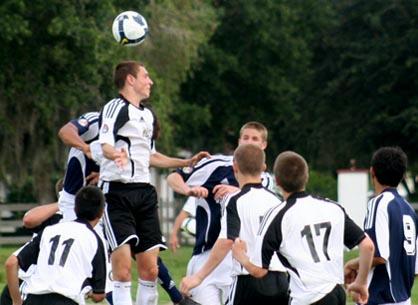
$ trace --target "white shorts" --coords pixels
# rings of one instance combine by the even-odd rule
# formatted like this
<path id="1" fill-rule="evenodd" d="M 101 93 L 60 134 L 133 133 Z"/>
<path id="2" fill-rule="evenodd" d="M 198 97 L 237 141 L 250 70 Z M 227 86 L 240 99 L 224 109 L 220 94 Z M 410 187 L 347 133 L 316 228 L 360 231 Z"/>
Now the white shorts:
<path id="1" fill-rule="evenodd" d="M 190 291 L 192 299 L 203 305 L 219 305 L 224 304 L 227 298 L 232 282 L 231 271 L 232 273 L 232 257 L 230 252 L 228 254 L 215 270 L 204 279 L 200 285 Z M 188 264 L 187 271 L 187 276 L 192 275 L 199 271 L 206 262 L 210 254 L 210 250 L 197 255 L 192 256 L 192 257 Z"/>

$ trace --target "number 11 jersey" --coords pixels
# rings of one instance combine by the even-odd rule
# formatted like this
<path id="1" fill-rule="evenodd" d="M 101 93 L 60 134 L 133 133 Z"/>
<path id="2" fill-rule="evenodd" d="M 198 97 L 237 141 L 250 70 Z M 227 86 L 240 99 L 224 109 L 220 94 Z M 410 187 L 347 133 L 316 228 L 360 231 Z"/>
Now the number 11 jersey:
<path id="1" fill-rule="evenodd" d="M 41 234 L 38 235 L 27 244 L 17 256 L 21 269 L 26 270 L 30 265 L 35 264 L 37 265 L 33 274 L 25 283 L 23 290 L 23 294 L 44 294 L 57 293 L 73 300 L 78 303 L 82 302 L 84 298 L 83 293 L 89 285 L 94 293 L 104 293 L 106 276 L 106 258 L 102 241 L 90 224 L 81 220 L 60 223 L 46 227 Z"/>

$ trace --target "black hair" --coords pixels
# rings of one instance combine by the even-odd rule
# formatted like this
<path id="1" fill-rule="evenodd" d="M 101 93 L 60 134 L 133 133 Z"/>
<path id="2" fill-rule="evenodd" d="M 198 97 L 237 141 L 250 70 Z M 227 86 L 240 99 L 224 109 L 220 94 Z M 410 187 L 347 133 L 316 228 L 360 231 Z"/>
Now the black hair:
<path id="1" fill-rule="evenodd" d="M 399 147 L 382 147 L 373 153 L 371 162 L 371 166 L 377 179 L 380 184 L 393 187 L 397 187 L 404 177 L 407 167 L 407 157 L 404 151 Z"/>
<path id="2" fill-rule="evenodd" d="M 82 188 L 77 192 L 75 199 L 75 211 L 77 218 L 82 219 L 89 221 L 94 220 L 102 215 L 104 207 L 105 200 L 104 196 L 102 192 L 98 187 L 89 185 Z"/>

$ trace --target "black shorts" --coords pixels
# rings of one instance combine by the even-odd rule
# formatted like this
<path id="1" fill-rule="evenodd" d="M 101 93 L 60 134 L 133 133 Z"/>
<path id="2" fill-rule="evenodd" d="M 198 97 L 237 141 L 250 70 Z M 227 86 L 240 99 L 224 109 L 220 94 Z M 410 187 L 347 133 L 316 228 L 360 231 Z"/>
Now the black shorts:
<path id="1" fill-rule="evenodd" d="M 266 276 L 260 278 L 256 278 L 250 275 L 239 275 L 236 280 L 231 289 L 227 305 L 252 305 L 256 304 L 269 305 L 287 305 L 289 301 L 289 290 L 288 275 L 283 272 L 279 272 L 269 271 Z"/>
<path id="2" fill-rule="evenodd" d="M 54 293 L 49 293 L 47 294 L 36 295 L 34 294 L 28 294 L 27 297 L 23 303 L 23 305 L 43 305 L 47 304 L 62 305 L 78 305 L 78 303 L 71 299 L 60 294 Z"/>
<path id="3" fill-rule="evenodd" d="M 346 303 L 346 294 L 342 286 L 340 285 L 336 285 L 334 289 L 324 297 L 318 301 L 314 303 L 311 304 L 313 305 L 345 305 Z"/>
<path id="4" fill-rule="evenodd" d="M 107 205 L 104 217 L 104 221 L 106 237 L 112 250 L 124 244 L 129 243 L 134 254 L 142 252 L 155 247 L 166 248 L 162 238 L 162 234 L 160 228 L 158 209 L 157 194 L 155 189 L 151 184 L 145 183 L 134 183 L 104 182 L 102 188 L 104 191 Z"/>

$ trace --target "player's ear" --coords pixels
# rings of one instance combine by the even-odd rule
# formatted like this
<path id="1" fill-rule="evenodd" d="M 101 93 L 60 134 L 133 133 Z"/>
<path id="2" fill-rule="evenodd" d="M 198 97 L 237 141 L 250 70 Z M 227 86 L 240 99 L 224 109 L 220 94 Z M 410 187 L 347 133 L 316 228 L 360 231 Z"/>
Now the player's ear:
<path id="1" fill-rule="evenodd" d="M 238 165 L 235 161 L 234 159 L 233 164 L 233 168 L 234 174 L 238 173 L 239 170 Z"/>
<path id="2" fill-rule="evenodd" d="M 268 144 L 267 141 L 263 141 L 261 144 L 261 149 L 264 150 L 266 149 Z"/>
<path id="3" fill-rule="evenodd" d="M 267 170 L 267 166 L 265 162 L 263 165 L 262 171 L 265 172 Z"/>
<path id="4" fill-rule="evenodd" d="M 126 83 L 130 85 L 132 85 L 134 83 L 135 79 L 135 77 L 133 75 L 129 74 L 126 76 L 125 84 Z"/>

